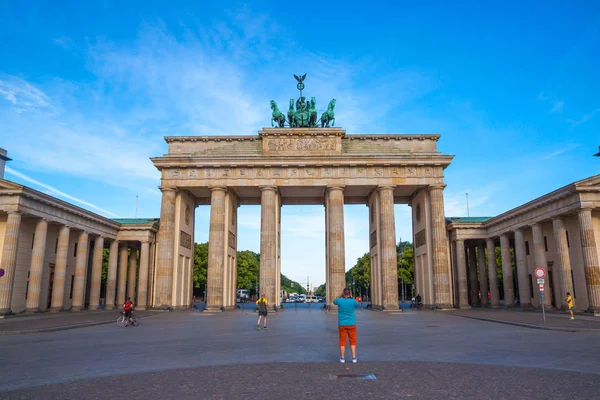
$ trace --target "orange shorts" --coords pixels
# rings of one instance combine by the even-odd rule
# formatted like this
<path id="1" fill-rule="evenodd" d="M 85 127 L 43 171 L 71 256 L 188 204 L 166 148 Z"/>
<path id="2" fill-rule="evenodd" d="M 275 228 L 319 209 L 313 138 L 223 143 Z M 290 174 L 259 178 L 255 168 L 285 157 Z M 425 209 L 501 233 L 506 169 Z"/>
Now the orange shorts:
<path id="1" fill-rule="evenodd" d="M 350 343 L 351 347 L 352 346 L 356 345 L 356 326 L 354 325 L 352 326 L 338 326 L 339 332 L 339 342 L 340 346 L 345 346 L 346 344 L 346 336 L 348 336 Z"/>

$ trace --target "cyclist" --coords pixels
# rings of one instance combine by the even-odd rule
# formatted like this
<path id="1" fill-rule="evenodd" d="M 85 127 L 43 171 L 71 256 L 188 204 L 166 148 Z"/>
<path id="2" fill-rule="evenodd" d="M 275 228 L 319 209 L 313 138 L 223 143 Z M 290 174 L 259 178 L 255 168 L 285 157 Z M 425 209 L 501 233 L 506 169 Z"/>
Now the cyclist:
<path id="1" fill-rule="evenodd" d="M 132 314 L 133 308 L 133 304 L 130 297 L 126 297 L 128 298 L 124 304 L 124 309 L 126 321 L 125 327 L 126 326 L 131 322 L 133 325 Z"/>

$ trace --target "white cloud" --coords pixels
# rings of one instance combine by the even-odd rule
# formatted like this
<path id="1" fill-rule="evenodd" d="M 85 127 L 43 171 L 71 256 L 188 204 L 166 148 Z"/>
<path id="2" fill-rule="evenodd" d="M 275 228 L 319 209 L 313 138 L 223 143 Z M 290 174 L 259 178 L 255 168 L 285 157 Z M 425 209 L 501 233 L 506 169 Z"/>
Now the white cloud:
<path id="1" fill-rule="evenodd" d="M 70 201 L 78 203 L 92 209 L 97 212 L 106 216 L 117 217 L 117 215 L 107 210 L 101 208 L 93 204 L 66 193 L 52 186 L 43 183 L 36 180 L 9 167 L 5 167 L 6 172 L 34 185 L 40 188 L 45 189 L 44 193 L 64 199 Z"/>
<path id="2" fill-rule="evenodd" d="M 34 110 L 43 111 L 47 113 L 54 114 L 55 110 L 51 106 L 47 95 L 27 82 L 19 78 L 9 76 L 0 81 L 0 96 L 12 104 L 12 109 L 18 113 L 23 113 Z"/>
<path id="3" fill-rule="evenodd" d="M 553 100 L 553 106 L 550 112 L 553 113 L 557 112 L 558 113 L 562 113 L 563 111 L 564 101 L 561 101 Z"/>

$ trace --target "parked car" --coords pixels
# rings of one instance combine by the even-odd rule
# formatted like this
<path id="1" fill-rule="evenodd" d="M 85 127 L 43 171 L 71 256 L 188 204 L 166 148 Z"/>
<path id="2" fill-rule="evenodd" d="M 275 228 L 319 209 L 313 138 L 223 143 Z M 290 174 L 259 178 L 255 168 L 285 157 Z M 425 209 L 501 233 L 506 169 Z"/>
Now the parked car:
<path id="1" fill-rule="evenodd" d="M 248 290 L 244 289 L 238 289 L 236 293 L 236 297 L 241 300 L 239 301 L 247 302 L 249 298 Z"/>

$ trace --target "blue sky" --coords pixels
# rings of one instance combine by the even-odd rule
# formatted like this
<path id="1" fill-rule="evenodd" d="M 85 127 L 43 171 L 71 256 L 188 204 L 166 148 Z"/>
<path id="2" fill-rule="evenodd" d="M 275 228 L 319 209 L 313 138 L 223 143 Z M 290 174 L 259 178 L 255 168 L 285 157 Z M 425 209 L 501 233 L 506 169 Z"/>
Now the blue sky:
<path id="1" fill-rule="evenodd" d="M 592 157 L 600 143 L 600 4 L 593 1 L 565 2 L 543 1 L 378 3 L 320 2 L 303 7 L 283 2 L 228 2 L 226 7 L 207 2 L 127 2 L 126 8 L 119 2 L 39 2 L 2 1 L 0 7 L 0 147 L 7 148 L 12 159 L 6 177 L 108 216 L 133 217 L 136 195 L 140 196 L 138 216 L 158 216 L 160 208 L 159 175 L 148 158 L 166 153 L 165 135 L 252 134 L 270 123 L 269 99 L 282 103 L 297 93 L 292 74 L 308 73 L 305 93 L 316 98 L 320 109 L 333 97 L 337 98 L 336 123 L 351 133 L 440 133 L 439 150 L 456 158 L 446 172 L 445 208 L 448 216 L 466 215 L 465 192 L 469 193 L 471 215 L 496 215 L 564 185 L 598 173 L 600 159 Z M 293 279 L 305 281 L 308 275 L 316 286 L 324 281 L 324 218 L 322 206 L 283 208 L 282 271 Z M 367 211 L 365 206 L 345 206 L 347 269 L 368 249 Z M 260 207 L 240 207 L 240 249 L 259 251 Z M 411 237 L 409 207 L 397 205 L 397 237 Z M 197 242 L 208 238 L 208 206 L 197 209 Z"/>

